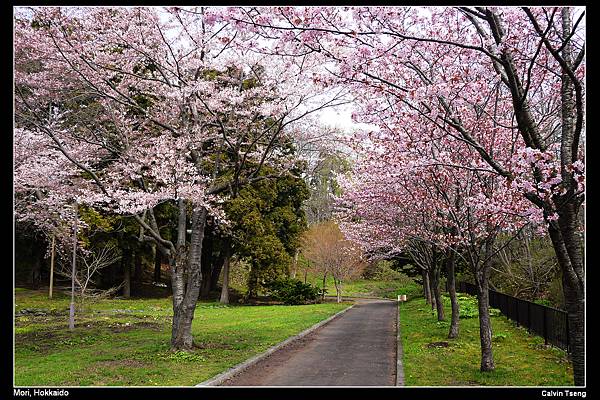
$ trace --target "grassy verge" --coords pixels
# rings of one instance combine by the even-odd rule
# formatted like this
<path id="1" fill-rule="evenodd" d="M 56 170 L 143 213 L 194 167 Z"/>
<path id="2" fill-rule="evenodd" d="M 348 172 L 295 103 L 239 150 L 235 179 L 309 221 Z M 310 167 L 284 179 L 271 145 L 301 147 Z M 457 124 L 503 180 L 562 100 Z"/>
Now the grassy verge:
<path id="1" fill-rule="evenodd" d="M 480 358 L 479 325 L 477 316 L 460 320 L 460 334 L 458 339 L 447 339 L 449 321 L 438 322 L 437 318 L 423 299 L 415 299 L 401 305 L 400 317 L 405 381 L 406 386 L 482 386 L 486 385 L 499 386 L 563 386 L 572 385 L 572 368 L 563 350 L 545 346 L 542 338 L 528 334 L 526 329 L 516 327 L 514 323 L 503 316 L 492 316 L 494 362 L 496 367 L 494 371 L 485 373 L 479 372 Z M 447 347 L 439 347 L 431 344 L 437 342 L 448 342 Z M 447 304 L 446 315 L 449 320 L 450 310 Z"/>
<path id="2" fill-rule="evenodd" d="M 349 304 L 328 303 L 302 306 L 227 306 L 212 302 L 199 303 L 193 323 L 194 339 L 199 346 L 193 353 L 173 353 L 169 351 L 170 323 L 172 315 L 170 299 L 103 300 L 89 305 L 76 315 L 76 326 L 73 332 L 68 331 L 68 297 L 59 295 L 49 301 L 44 293 L 18 289 L 15 293 L 15 385 L 82 386 L 90 385 L 97 386 L 111 385 L 128 386 L 184 386 L 197 384 L 255 355 L 347 307 Z"/>

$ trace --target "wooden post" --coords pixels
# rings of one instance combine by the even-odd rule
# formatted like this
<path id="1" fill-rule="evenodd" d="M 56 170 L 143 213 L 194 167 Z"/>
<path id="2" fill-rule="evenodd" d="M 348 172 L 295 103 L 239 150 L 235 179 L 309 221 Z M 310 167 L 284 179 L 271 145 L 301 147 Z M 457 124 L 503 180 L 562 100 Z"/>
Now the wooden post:
<path id="1" fill-rule="evenodd" d="M 53 295 L 53 277 L 54 267 L 55 247 L 55 235 L 52 236 L 51 253 L 50 273 L 49 290 L 49 299 L 52 299 Z"/>
<path id="2" fill-rule="evenodd" d="M 69 329 L 72 330 L 74 329 L 74 315 L 75 311 L 74 300 L 75 282 L 76 266 L 76 259 L 77 237 L 77 226 L 78 222 L 77 218 L 77 204 L 75 201 L 74 207 L 75 215 L 73 239 L 73 247 L 72 270 L 72 280 L 71 297 L 69 319 Z"/>

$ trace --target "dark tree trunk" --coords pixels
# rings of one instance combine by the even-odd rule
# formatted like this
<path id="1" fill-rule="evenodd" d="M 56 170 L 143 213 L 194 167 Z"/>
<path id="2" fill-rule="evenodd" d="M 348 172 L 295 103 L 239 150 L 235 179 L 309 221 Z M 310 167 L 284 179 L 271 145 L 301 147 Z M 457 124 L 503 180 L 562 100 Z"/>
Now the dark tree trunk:
<path id="1" fill-rule="evenodd" d="M 491 322 L 489 312 L 489 277 L 491 269 L 491 257 L 488 256 L 492 254 L 493 240 L 488 239 L 485 244 L 484 261 L 475 272 L 477 288 L 479 320 L 480 326 L 481 360 L 480 370 L 483 372 L 491 371 L 495 369 L 492 349 L 492 335 Z"/>
<path id="2" fill-rule="evenodd" d="M 155 246 L 155 254 L 154 271 L 153 278 L 154 282 L 159 283 L 160 283 L 161 279 L 161 272 L 162 258 L 162 254 L 160 250 L 159 250 L 157 246 Z"/>
<path id="3" fill-rule="evenodd" d="M 562 232 L 552 225 L 550 225 L 549 232 L 562 273 L 562 283 L 565 302 L 565 307 L 568 315 L 569 337 L 569 348 L 573 365 L 574 379 L 574 384 L 578 386 L 585 386 L 585 304 L 583 274 L 583 260 L 577 253 L 576 247 L 580 247 L 579 240 Z M 567 245 L 566 240 L 579 243 Z M 570 246 L 572 250 L 571 255 L 568 249 Z M 560 216 L 558 222 L 562 222 Z"/>
<path id="4" fill-rule="evenodd" d="M 429 276 L 427 270 L 426 270 L 422 268 L 421 270 L 422 274 L 423 286 L 424 296 L 426 300 L 426 303 L 431 305 L 432 303 L 432 299 L 430 287 Z"/>
<path id="5" fill-rule="evenodd" d="M 323 288 L 322 293 L 322 299 L 323 301 L 325 297 L 326 283 L 327 272 L 326 271 L 323 275 L 322 288 Z"/>
<path id="6" fill-rule="evenodd" d="M 123 298 L 130 298 L 131 292 L 131 254 L 131 250 L 127 249 L 123 251 L 122 265 L 123 277 L 124 286 L 123 284 Z"/>
<path id="7" fill-rule="evenodd" d="M 142 284 L 142 260 L 141 253 L 142 249 L 138 249 L 134 254 L 134 273 L 133 280 L 135 289 L 136 288 L 140 288 Z"/>
<path id="8" fill-rule="evenodd" d="M 211 279 L 211 274 L 213 266 L 213 257 L 214 237 L 210 233 L 208 228 L 206 234 L 204 237 L 202 245 L 203 249 L 201 260 L 201 274 L 202 278 L 200 290 L 200 299 L 208 299 L 210 291 Z"/>
<path id="9" fill-rule="evenodd" d="M 189 252 L 185 252 L 186 216 L 186 209 L 184 201 L 180 199 L 179 204 L 180 213 L 178 227 L 178 237 L 175 257 L 171 259 L 173 298 L 173 316 L 171 346 L 173 350 L 189 351 L 193 348 L 192 324 L 200 290 L 201 278 L 201 263 L 202 247 L 207 211 L 204 207 L 195 208 L 192 213 L 191 226 L 192 230 L 189 248 Z"/>
<path id="10" fill-rule="evenodd" d="M 455 275 L 455 255 L 453 251 L 449 251 L 449 253 L 446 259 L 447 283 L 447 287 L 451 302 L 452 315 L 451 316 L 451 323 L 449 331 L 448 338 L 457 338 L 459 334 L 459 305 L 456 294 Z"/>
<path id="11" fill-rule="evenodd" d="M 108 281 L 109 279 L 108 286 L 110 287 L 114 286 L 117 281 L 117 276 L 118 276 L 117 272 L 120 268 L 122 271 L 122 262 L 120 263 L 117 262 L 110 266 L 109 268 Z"/>
<path id="12" fill-rule="evenodd" d="M 33 246 L 36 247 L 33 252 L 33 262 L 31 272 L 31 286 L 33 290 L 37 290 L 39 288 L 41 281 L 41 272 L 43 260 L 43 254 L 38 250 L 36 245 Z"/>

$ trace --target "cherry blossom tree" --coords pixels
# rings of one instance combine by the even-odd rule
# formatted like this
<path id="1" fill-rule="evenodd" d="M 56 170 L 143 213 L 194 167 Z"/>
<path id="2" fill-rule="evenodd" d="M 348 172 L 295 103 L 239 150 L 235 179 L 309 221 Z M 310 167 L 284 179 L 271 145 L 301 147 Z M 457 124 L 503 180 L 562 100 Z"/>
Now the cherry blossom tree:
<path id="1" fill-rule="evenodd" d="M 57 162 L 69 165 L 63 170 L 71 179 L 69 197 L 61 199 L 58 203 L 76 202 L 102 208 L 107 211 L 131 216 L 140 224 L 139 239 L 154 243 L 170 262 L 173 293 L 173 324 L 171 344 L 174 349 L 190 350 L 193 344 L 191 326 L 200 285 L 200 267 L 205 223 L 209 215 L 224 224 L 219 197 L 231 188 L 271 177 L 258 174 L 279 150 L 284 131 L 288 139 L 301 128 L 299 121 L 319 109 L 340 103 L 339 92 L 315 101 L 313 92 L 306 84 L 302 90 L 293 89 L 301 77 L 302 68 L 273 63 L 264 68 L 255 55 L 244 53 L 243 48 L 234 44 L 235 31 L 211 23 L 204 8 L 181 9 L 121 8 L 45 8 L 21 9 L 15 21 L 16 81 L 16 119 L 18 128 L 43 138 L 39 145 L 59 156 Z M 152 209 L 163 202 L 171 202 L 178 210 L 177 235 L 172 241 L 162 236 Z M 293 160 L 278 156 L 282 172 Z M 56 192 L 63 192 L 61 182 L 55 181 Z M 221 154 L 229 152 L 226 165 Z M 28 185 L 27 190 L 37 190 L 36 185 Z"/>
<path id="2" fill-rule="evenodd" d="M 584 267 L 579 213 L 584 200 L 584 163 L 582 147 L 584 133 L 585 69 L 585 51 L 582 21 L 585 13 L 568 7 L 507 8 L 497 7 L 413 8 L 407 7 L 280 7 L 272 9 L 256 8 L 228 9 L 226 17 L 264 37 L 276 38 L 266 50 L 287 57 L 304 57 L 306 53 L 322 59 L 327 71 L 314 77 L 326 86 L 341 84 L 351 88 L 361 106 L 354 116 L 356 121 L 374 124 L 382 128 L 377 135 L 397 133 L 396 138 L 412 144 L 428 140 L 419 129 L 401 133 L 402 126 L 430 126 L 438 129 L 436 134 L 445 136 L 474 151 L 477 168 L 490 168 L 542 213 L 562 271 L 564 292 L 568 310 L 575 383 L 584 385 Z"/>
<path id="3" fill-rule="evenodd" d="M 439 320 L 444 319 L 439 283 L 440 269 L 444 264 L 448 272 L 452 307 L 452 320 L 449 337 L 458 336 L 458 306 L 454 285 L 454 261 L 460 257 L 470 266 L 478 286 L 480 328 L 482 351 L 482 370 L 494 369 L 491 344 L 492 333 L 489 318 L 489 300 L 487 295 L 492 258 L 498 249 L 494 248 L 494 241 L 499 232 L 516 232 L 536 216 L 530 214 L 537 212 L 516 190 L 503 184 L 500 177 L 492 170 L 478 167 L 456 167 L 467 163 L 463 158 L 472 156 L 452 146 L 453 142 L 443 138 L 433 138 L 427 142 L 399 149 L 398 142 L 392 138 L 363 138 L 354 146 L 360 156 L 356 164 L 351 178 L 341 180 L 344 191 L 340 206 L 344 211 L 342 228 L 350 238 L 357 241 L 367 248 L 384 249 L 392 253 L 406 250 L 428 274 Z"/>

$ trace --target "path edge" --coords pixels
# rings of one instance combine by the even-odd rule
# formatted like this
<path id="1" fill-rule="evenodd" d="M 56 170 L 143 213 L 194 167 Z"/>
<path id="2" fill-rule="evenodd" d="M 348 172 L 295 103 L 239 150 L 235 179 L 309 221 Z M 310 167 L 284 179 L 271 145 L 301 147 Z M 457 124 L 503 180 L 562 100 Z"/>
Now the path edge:
<path id="1" fill-rule="evenodd" d="M 330 322 L 346 312 L 355 306 L 355 304 L 353 304 L 348 307 L 340 311 L 326 319 L 319 322 L 296 335 L 293 336 L 271 347 L 262 353 L 248 359 L 213 377 L 194 386 L 197 387 L 218 386 L 226 380 L 231 378 L 269 356 L 273 353 L 313 332 L 314 331 Z"/>
<path id="2" fill-rule="evenodd" d="M 397 331 L 396 359 L 397 357 L 396 370 L 396 386 L 404 386 L 404 375 L 402 359 L 403 351 L 401 337 L 400 321 L 400 317 L 401 301 L 397 301 L 397 321 L 396 325 Z"/>

